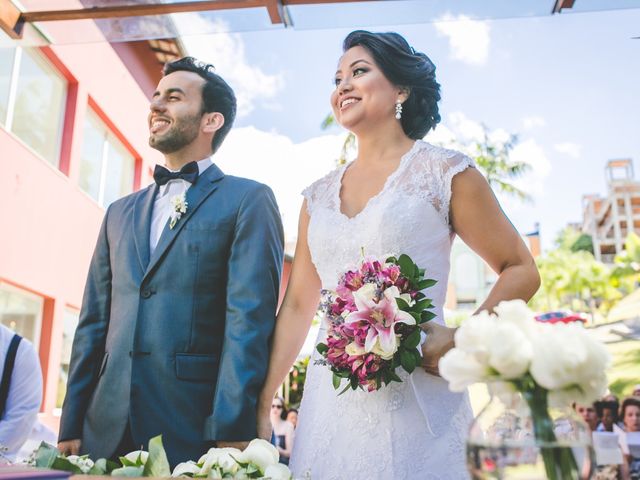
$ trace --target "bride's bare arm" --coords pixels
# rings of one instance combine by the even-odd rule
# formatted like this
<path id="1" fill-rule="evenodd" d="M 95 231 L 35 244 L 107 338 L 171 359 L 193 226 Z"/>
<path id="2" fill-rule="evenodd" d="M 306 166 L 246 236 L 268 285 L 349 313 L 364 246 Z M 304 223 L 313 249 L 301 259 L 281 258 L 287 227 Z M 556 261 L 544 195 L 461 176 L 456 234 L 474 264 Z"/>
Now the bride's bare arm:
<path id="1" fill-rule="evenodd" d="M 258 433 L 264 438 L 270 436 L 269 426 L 269 412 L 274 395 L 286 376 L 295 360 L 303 344 L 319 302 L 321 282 L 311 258 L 307 241 L 307 234 L 309 218 L 305 199 L 299 217 L 298 236 L 292 269 L 285 296 L 277 316 L 275 331 L 273 337 L 268 372 L 262 392 L 258 400 Z"/>
<path id="2" fill-rule="evenodd" d="M 499 275 L 496 283 L 478 310 L 491 310 L 503 300 L 522 299 L 527 301 L 535 294 L 540 284 L 540 278 L 534 259 L 519 234 L 503 212 L 485 178 L 475 168 L 469 168 L 453 177 L 450 211 L 451 222 L 454 230 L 466 244 L 485 260 L 490 267 Z M 429 322 L 425 328 L 429 338 L 423 346 L 423 367 L 430 373 L 437 374 L 438 361 L 453 345 L 453 336 L 455 329 L 443 327 Z"/>
<path id="3" fill-rule="evenodd" d="M 485 178 L 475 169 L 469 168 L 454 177 L 452 184 L 451 220 L 454 230 L 466 244 L 485 260 L 490 267 L 499 275 L 496 283 L 478 310 L 491 310 L 500 302 L 504 300 L 521 299 L 527 301 L 535 294 L 540 284 L 540 278 L 534 259 L 517 231 L 503 212 Z"/>

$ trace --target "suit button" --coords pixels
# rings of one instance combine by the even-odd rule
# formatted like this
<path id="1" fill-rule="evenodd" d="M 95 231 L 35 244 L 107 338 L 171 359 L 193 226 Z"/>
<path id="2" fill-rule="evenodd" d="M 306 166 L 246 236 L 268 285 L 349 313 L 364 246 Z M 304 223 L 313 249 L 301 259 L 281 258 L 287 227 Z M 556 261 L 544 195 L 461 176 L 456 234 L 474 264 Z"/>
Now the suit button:
<path id="1" fill-rule="evenodd" d="M 141 292 L 141 297 L 145 299 L 146 299 L 150 298 L 152 294 L 151 290 L 147 289 L 146 289 Z"/>

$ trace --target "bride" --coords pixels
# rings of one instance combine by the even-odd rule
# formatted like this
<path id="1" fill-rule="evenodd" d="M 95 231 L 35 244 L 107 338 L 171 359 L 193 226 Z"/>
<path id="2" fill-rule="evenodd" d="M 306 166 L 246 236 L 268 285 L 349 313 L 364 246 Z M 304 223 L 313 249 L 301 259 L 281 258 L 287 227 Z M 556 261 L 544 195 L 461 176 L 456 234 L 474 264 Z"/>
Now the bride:
<path id="1" fill-rule="evenodd" d="M 442 312 L 446 293 L 451 243 L 456 233 L 499 274 L 498 280 L 480 309 L 491 309 L 503 300 L 518 298 L 528 300 L 540 286 L 536 266 L 523 241 L 503 213 L 484 177 L 475 168 L 471 159 L 458 152 L 436 147 L 421 140 L 441 119 L 438 112 L 439 86 L 435 78 L 435 67 L 425 54 L 414 51 L 399 34 L 354 31 L 345 38 L 330 103 L 337 121 L 356 135 L 359 148 L 354 162 L 338 168 L 304 190 L 295 258 L 286 295 L 277 318 L 268 376 L 258 405 L 260 434 L 270 436 L 269 412 L 273 396 L 296 358 L 317 308 L 321 289 L 334 289 L 342 272 L 359 261 L 362 249 L 368 255 L 407 254 L 439 282 L 426 292 L 436 306 L 437 317 L 427 324 L 427 341 L 423 344 L 424 370 L 404 375 L 402 383 L 392 383 L 371 394 L 357 389 L 338 396 L 328 367 L 313 363 L 321 357 L 316 352 L 309 364 L 290 466 L 296 478 L 331 479 L 466 479 L 464 443 L 471 412 L 467 395 L 449 392 L 446 382 L 436 374 L 438 361 L 452 345 L 454 329 L 445 327 Z M 327 330 L 321 328 L 318 341 L 323 340 Z"/>

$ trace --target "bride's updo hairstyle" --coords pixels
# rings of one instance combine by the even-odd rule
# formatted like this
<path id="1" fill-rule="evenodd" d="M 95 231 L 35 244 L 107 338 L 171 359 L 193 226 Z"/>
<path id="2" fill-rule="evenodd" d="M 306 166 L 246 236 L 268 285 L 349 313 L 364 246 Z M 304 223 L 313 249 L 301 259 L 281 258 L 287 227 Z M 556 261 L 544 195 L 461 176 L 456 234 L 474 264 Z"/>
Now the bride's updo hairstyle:
<path id="1" fill-rule="evenodd" d="M 435 66 L 424 53 L 416 52 L 401 35 L 392 32 L 386 33 L 374 33 L 361 30 L 357 30 L 350 33 L 343 42 L 343 52 L 357 46 L 365 48 L 373 57 L 377 65 L 389 81 L 396 86 L 409 88 L 410 93 L 408 98 L 402 105 L 401 125 L 406 135 L 410 138 L 415 140 L 422 139 L 441 119 L 437 103 L 440 99 L 440 87 L 435 78 Z"/>

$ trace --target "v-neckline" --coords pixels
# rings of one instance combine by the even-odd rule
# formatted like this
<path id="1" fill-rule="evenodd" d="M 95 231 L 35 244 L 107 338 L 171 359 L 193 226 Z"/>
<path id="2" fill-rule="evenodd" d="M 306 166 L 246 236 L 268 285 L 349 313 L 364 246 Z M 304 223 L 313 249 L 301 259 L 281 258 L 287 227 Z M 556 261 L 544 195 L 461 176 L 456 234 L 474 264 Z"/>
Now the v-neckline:
<path id="1" fill-rule="evenodd" d="M 354 161 L 349 162 L 343 166 L 341 171 L 339 171 L 337 184 L 336 197 L 337 213 L 341 216 L 350 221 L 354 220 L 363 214 L 373 202 L 373 201 L 381 196 L 387 189 L 392 179 L 396 177 L 402 169 L 406 159 L 410 157 L 417 148 L 420 140 L 416 140 L 410 149 L 402 155 L 396 169 L 388 175 L 380 191 L 370 197 L 361 210 L 352 216 L 343 213 L 341 193 L 342 189 L 344 176 L 348 168 L 352 165 Z"/>

